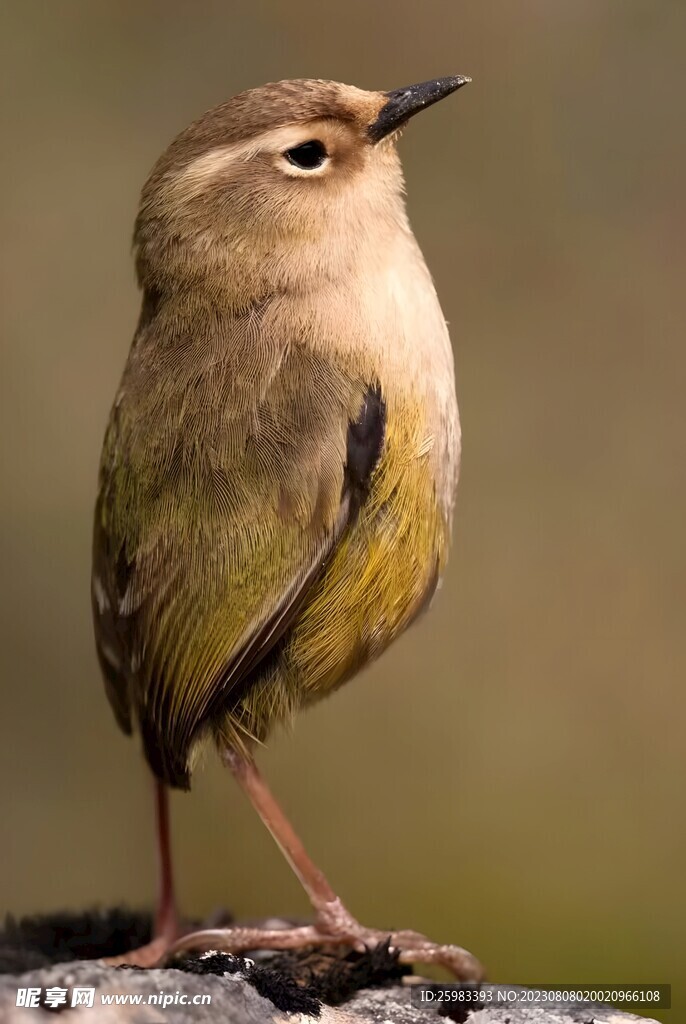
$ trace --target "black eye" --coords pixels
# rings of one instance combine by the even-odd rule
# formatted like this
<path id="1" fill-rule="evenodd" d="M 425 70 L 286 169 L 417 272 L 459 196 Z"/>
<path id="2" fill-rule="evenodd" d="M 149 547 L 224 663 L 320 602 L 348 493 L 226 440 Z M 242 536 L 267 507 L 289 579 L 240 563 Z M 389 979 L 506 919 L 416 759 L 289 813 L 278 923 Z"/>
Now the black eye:
<path id="1" fill-rule="evenodd" d="M 327 152 L 325 146 L 320 142 L 316 140 L 312 140 L 286 151 L 285 155 L 289 162 L 300 169 L 306 170 L 310 170 L 318 168 L 322 166 L 327 157 Z"/>

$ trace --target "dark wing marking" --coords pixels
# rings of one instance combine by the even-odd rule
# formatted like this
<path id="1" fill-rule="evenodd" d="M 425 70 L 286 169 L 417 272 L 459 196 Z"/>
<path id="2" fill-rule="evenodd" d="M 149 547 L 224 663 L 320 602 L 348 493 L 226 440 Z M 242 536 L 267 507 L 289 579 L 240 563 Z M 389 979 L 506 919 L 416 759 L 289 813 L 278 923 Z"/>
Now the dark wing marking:
<path id="1" fill-rule="evenodd" d="M 359 417 L 355 422 L 351 422 L 348 427 L 345 471 L 346 489 L 350 497 L 352 518 L 354 518 L 368 495 L 373 472 L 377 465 L 383 448 L 385 433 L 386 411 L 379 384 L 367 389 Z"/>

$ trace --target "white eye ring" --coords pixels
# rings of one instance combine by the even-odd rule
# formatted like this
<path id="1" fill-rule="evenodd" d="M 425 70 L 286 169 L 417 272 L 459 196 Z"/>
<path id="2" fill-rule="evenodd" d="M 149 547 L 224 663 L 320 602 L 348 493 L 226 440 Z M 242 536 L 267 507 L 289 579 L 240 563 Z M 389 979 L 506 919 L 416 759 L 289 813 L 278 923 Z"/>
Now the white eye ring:
<path id="1" fill-rule="evenodd" d="M 322 171 L 329 162 L 329 156 L 323 143 L 316 139 L 312 139 L 284 151 L 283 156 L 288 166 L 288 172 L 297 176 L 308 175 Z"/>

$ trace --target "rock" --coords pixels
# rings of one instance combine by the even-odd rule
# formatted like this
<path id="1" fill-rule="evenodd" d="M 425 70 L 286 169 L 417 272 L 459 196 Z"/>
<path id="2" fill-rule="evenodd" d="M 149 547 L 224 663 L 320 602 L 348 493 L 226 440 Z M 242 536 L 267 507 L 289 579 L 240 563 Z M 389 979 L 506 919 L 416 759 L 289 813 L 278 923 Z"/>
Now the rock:
<path id="1" fill-rule="evenodd" d="M 198 974 L 171 968 L 148 970 L 108 967 L 98 961 L 75 961 L 17 975 L 0 976 L 0 1021 L 4 1024 L 45 1024 L 48 1019 L 44 1006 L 28 1007 L 30 990 L 38 990 L 41 1003 L 58 1002 L 54 1009 L 69 1007 L 68 1024 L 182 1024 L 339 1024 L 433 1024 L 442 1019 L 436 1009 L 412 1006 L 407 983 L 360 990 L 341 1006 L 333 1007 L 304 1000 L 300 1008 L 285 1009 L 289 996 L 287 985 L 280 1006 L 259 992 L 250 976 L 250 961 L 226 957 L 233 974 Z M 649 1019 L 602 1008 L 559 1007 L 553 1010 L 502 1006 L 474 1011 L 454 1018 L 464 1024 L 628 1024 Z"/>
<path id="2" fill-rule="evenodd" d="M 49 1013 L 66 1009 L 65 1024 L 233 1024 L 430 1024 L 449 1019 L 459 1024 L 628 1024 L 647 1019 L 601 1007 L 557 1006 L 553 1009 L 508 1004 L 468 1010 L 465 1004 L 452 1004 L 451 1016 L 441 1016 L 438 1004 L 419 1003 L 419 981 L 385 944 L 361 953 L 339 947 L 255 955 L 255 960 L 215 952 L 174 961 L 174 966 L 147 970 L 108 966 L 99 958 L 117 955 L 150 940 L 150 916 L 119 908 L 26 917 L 18 921 L 8 918 L 0 937 L 0 1024 L 47 1024 Z"/>

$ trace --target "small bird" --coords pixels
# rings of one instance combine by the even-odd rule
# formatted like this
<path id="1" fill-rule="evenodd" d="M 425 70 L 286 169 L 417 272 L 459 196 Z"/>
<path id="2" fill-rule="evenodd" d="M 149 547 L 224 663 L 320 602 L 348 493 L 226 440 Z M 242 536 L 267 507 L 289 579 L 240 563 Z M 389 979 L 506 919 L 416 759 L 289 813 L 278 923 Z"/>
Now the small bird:
<path id="1" fill-rule="evenodd" d="M 326 942 L 365 947 L 388 940 L 404 962 L 441 963 L 463 978 L 479 977 L 480 964 L 462 948 L 434 944 L 420 934 L 365 929 L 351 916 L 306 852 L 259 772 L 252 753 L 274 726 L 332 692 L 382 652 L 428 606 L 446 563 L 460 453 L 460 434 L 451 345 L 432 281 L 407 219 L 397 139 L 410 117 L 471 81 L 458 75 L 386 92 L 368 91 L 326 80 L 282 81 L 239 94 L 201 116 L 174 140 L 155 165 L 143 189 L 133 238 L 142 309 L 103 443 L 94 529 L 92 598 L 97 648 L 108 698 L 123 731 L 138 730 L 155 783 L 161 884 L 152 942 L 128 962 L 151 963 L 177 949 L 284 949 Z M 196 751 L 210 737 L 302 883 L 316 912 L 313 925 L 275 929 L 231 928 L 182 934 L 173 895 L 167 787 L 188 789 Z"/>

